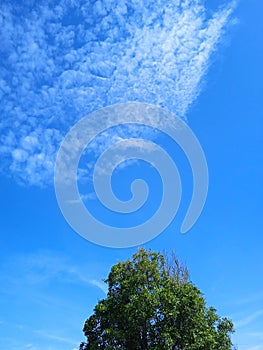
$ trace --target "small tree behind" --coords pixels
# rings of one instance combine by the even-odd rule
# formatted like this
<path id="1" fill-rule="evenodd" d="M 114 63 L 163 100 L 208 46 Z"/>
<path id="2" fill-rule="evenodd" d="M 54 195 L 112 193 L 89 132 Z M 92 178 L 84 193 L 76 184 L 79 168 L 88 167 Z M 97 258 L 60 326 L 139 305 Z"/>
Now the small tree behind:
<path id="1" fill-rule="evenodd" d="M 109 284 L 107 298 L 100 301 L 94 308 L 94 314 L 89 317 L 85 323 L 83 330 L 88 342 L 80 344 L 80 350 L 114 349 L 133 350 L 230 350 L 232 346 L 230 335 L 233 331 L 233 323 L 226 318 L 220 318 L 216 313 L 216 308 L 207 308 L 203 295 L 189 280 L 187 270 L 181 265 L 174 255 L 169 262 L 162 254 L 140 249 L 138 253 L 134 254 L 132 260 L 121 262 L 113 266 L 108 277 L 105 281 Z"/>

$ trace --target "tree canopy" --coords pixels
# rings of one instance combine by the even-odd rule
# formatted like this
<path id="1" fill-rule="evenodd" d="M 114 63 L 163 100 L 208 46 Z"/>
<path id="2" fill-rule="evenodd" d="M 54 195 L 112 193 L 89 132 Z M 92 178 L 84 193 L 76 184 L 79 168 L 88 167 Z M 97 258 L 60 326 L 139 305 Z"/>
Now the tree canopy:
<path id="1" fill-rule="evenodd" d="M 189 279 L 188 272 L 179 262 L 174 255 L 169 259 L 159 253 L 140 249 L 131 259 L 118 263 L 112 267 L 108 277 L 105 281 L 108 285 L 108 293 L 106 298 L 98 302 L 94 309 L 94 313 L 86 320 L 83 330 L 87 339 L 86 343 L 81 343 L 80 350 L 112 349 L 131 350 L 229 350 L 233 348 L 230 336 L 233 331 L 233 324 L 229 319 L 219 317 L 216 313 L 216 308 L 208 308 L 201 292 Z"/>

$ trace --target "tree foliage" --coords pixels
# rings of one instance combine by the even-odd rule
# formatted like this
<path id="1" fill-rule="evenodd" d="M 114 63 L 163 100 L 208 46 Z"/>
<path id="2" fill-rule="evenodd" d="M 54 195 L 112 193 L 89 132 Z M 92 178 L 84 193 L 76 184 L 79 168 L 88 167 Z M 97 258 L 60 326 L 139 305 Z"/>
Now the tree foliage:
<path id="1" fill-rule="evenodd" d="M 129 350 L 230 350 L 232 346 L 230 335 L 233 331 L 233 323 L 228 319 L 219 317 L 216 313 L 216 309 L 207 307 L 203 296 L 199 289 L 190 282 L 187 270 L 181 266 L 174 255 L 170 261 L 161 254 L 141 249 L 131 259 L 124 262 L 120 262 L 112 267 L 108 277 L 105 281 L 108 285 L 108 293 L 106 298 L 100 301 L 94 308 L 94 313 L 86 320 L 83 330 L 88 342 L 80 344 L 80 350 L 114 349 Z"/>

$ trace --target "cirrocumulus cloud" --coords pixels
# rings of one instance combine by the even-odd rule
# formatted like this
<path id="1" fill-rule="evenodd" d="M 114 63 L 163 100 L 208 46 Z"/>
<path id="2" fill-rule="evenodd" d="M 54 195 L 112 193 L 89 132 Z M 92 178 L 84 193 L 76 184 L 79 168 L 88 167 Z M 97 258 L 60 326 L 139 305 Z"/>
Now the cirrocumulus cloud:
<path id="1" fill-rule="evenodd" d="M 200 84 L 209 66 L 211 55 L 215 50 L 230 20 L 234 7 L 234 2 L 227 3 L 213 14 L 208 14 L 203 0 L 117 0 L 107 0 L 87 1 L 65 0 L 29 1 L 20 1 L 6 2 L 0 5 L 1 43 L 0 99 L 1 119 L 0 126 L 1 144 L 0 149 L 2 171 L 27 184 L 44 185 L 52 180 L 55 157 L 61 141 L 70 128 L 75 122 L 93 111 L 111 104 L 135 101 L 154 104 L 167 108 L 180 117 L 185 117 L 188 108 L 197 97 L 200 91 Z"/>

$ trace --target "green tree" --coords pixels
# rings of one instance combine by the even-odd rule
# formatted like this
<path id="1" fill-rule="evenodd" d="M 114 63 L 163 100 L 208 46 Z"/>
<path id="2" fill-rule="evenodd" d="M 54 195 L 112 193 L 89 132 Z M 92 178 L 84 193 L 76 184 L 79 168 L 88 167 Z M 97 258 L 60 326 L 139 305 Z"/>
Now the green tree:
<path id="1" fill-rule="evenodd" d="M 129 350 L 228 350 L 232 348 L 230 335 L 233 331 L 233 323 L 226 318 L 220 318 L 216 313 L 216 309 L 207 307 L 203 296 L 199 289 L 190 282 L 187 270 L 181 266 L 174 255 L 170 261 L 161 254 L 141 249 L 131 259 L 114 265 L 105 281 L 108 285 L 108 297 L 100 301 L 94 308 L 94 313 L 86 320 L 83 330 L 88 342 L 80 344 L 80 350 L 114 349 Z"/>

